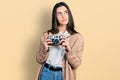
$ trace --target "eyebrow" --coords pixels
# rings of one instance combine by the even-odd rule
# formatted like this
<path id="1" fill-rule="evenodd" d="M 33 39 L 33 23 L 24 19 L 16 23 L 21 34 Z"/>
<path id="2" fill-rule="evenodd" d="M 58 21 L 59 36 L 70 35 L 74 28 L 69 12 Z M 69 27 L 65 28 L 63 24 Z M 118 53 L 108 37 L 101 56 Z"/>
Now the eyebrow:
<path id="1" fill-rule="evenodd" d="M 66 12 L 68 12 L 68 10 L 63 11 Z M 60 13 L 62 12 L 58 12 L 56 13 Z"/>

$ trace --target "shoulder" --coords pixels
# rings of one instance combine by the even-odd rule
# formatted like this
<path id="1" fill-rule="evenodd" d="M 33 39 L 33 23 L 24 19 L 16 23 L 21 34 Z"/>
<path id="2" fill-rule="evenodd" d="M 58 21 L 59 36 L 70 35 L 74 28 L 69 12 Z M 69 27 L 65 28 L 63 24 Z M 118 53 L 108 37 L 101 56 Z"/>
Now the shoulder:
<path id="1" fill-rule="evenodd" d="M 83 36 L 79 33 L 74 33 L 76 34 L 72 34 L 69 40 L 70 44 L 72 45 L 76 43 L 78 45 L 83 45 L 84 41 Z"/>
<path id="2" fill-rule="evenodd" d="M 47 32 L 47 31 L 43 33 L 42 36 L 43 37 L 48 35 L 52 35 L 52 33 L 51 32 Z"/>
<path id="3" fill-rule="evenodd" d="M 74 33 L 76 34 L 72 34 L 71 37 L 75 39 L 79 39 L 83 40 L 83 37 L 81 33 Z"/>

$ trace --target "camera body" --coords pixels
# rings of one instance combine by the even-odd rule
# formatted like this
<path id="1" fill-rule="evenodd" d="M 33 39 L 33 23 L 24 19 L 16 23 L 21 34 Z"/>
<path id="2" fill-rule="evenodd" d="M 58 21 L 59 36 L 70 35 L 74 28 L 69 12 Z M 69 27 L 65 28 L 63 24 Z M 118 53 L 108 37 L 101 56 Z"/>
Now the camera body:
<path id="1" fill-rule="evenodd" d="M 53 36 L 48 36 L 48 39 L 51 39 L 53 43 L 52 45 L 59 45 L 61 39 L 63 39 L 63 36 L 61 35 L 57 36 L 59 35 L 51 35 Z"/>

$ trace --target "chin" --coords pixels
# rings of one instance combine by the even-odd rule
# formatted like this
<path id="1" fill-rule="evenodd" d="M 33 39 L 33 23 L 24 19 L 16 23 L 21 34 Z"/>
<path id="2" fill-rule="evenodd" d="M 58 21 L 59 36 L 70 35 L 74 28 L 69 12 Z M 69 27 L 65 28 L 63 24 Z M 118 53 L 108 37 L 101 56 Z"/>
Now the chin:
<path id="1" fill-rule="evenodd" d="M 61 25 L 67 25 L 69 23 L 67 22 L 62 22 Z"/>

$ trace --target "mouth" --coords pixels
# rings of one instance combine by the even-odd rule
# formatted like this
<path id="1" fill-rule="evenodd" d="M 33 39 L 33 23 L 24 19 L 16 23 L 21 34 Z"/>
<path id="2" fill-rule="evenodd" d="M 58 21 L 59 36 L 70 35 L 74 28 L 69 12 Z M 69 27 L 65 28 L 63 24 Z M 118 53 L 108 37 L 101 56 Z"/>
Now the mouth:
<path id="1" fill-rule="evenodd" d="M 62 21 L 65 22 L 63 21 L 67 21 L 67 19 L 63 19 Z"/>

